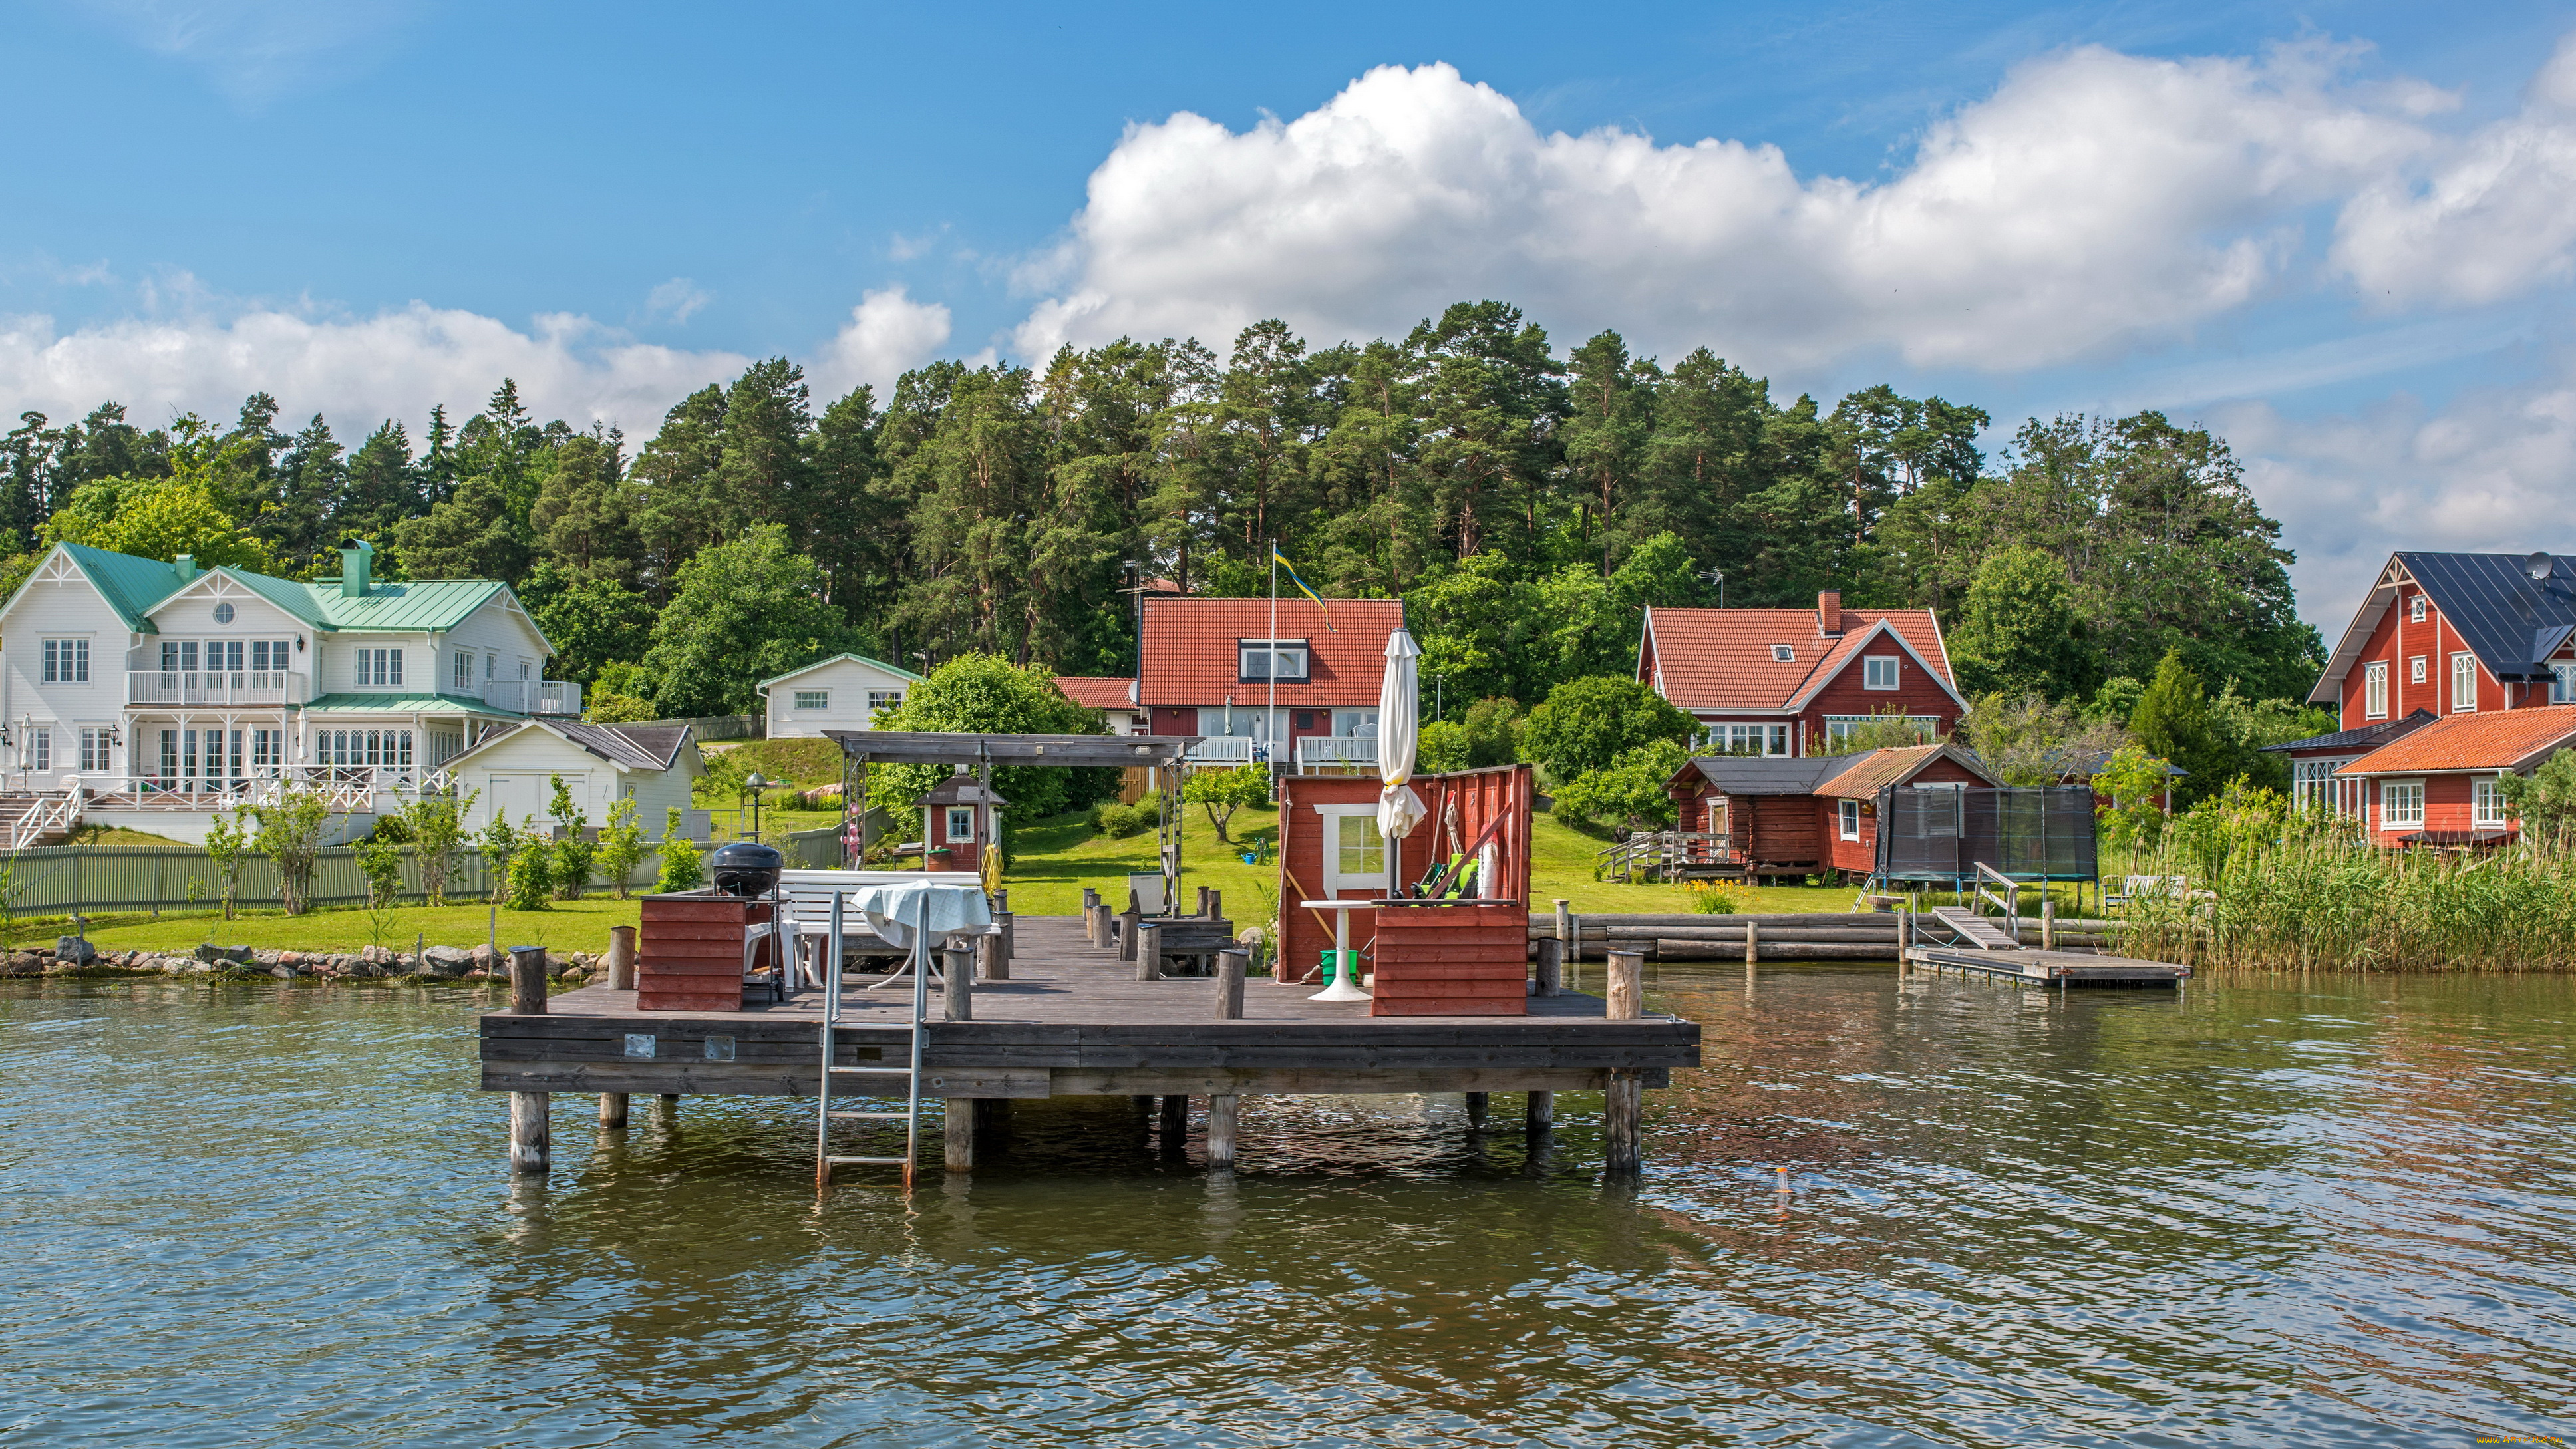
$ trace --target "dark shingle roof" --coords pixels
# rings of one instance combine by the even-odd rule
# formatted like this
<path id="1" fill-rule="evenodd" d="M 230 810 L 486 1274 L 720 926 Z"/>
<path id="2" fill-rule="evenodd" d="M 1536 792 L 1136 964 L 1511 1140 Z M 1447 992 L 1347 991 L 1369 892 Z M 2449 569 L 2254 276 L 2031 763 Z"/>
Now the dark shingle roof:
<path id="1" fill-rule="evenodd" d="M 570 721 L 546 721 L 546 725 L 600 758 L 632 768 L 670 769 L 690 736 L 687 725 L 604 725 Z"/>
<path id="2" fill-rule="evenodd" d="M 2498 681 L 2550 678 L 2546 660 L 2576 627 L 2576 558 L 2556 557 L 2550 578 L 2535 582 L 2524 570 L 2524 558 L 2515 555 L 2401 552 L 2396 556 Z"/>
<path id="3" fill-rule="evenodd" d="M 2361 727 L 2289 742 L 2258 747 L 2261 752 L 2295 752 L 2374 749 L 2432 722 L 2436 718 L 2430 711 L 2420 708 L 2403 718 L 2373 722 Z"/>

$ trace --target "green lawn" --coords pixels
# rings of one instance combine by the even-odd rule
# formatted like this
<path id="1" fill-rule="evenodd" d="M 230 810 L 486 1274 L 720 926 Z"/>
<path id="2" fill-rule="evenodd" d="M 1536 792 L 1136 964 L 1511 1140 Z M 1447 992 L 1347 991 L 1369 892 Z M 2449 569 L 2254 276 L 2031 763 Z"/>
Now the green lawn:
<path id="1" fill-rule="evenodd" d="M 226 923 L 219 914 L 93 917 L 88 937 L 102 951 L 144 950 L 182 953 L 204 942 L 270 949 L 346 953 L 377 943 L 369 913 L 358 909 L 335 909 L 289 917 L 277 911 L 246 912 Z M 611 894 L 558 903 L 542 912 L 498 911 L 498 945 L 537 945 L 563 955 L 574 951 L 605 952 L 612 926 L 638 924 L 639 902 L 618 900 Z M 417 934 L 429 945 L 470 946 L 485 942 L 491 927 L 490 907 L 481 904 L 404 907 L 387 912 L 382 944 L 409 953 Z M 34 942 L 40 934 L 34 925 L 22 925 L 20 945 Z M 48 941 L 57 928 L 48 925 L 40 932 Z"/>

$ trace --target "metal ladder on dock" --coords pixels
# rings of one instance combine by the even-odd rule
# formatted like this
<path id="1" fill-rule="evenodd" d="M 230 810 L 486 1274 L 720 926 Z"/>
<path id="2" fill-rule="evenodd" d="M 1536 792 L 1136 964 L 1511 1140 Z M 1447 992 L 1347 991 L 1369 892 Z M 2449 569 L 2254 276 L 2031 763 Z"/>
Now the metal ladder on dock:
<path id="1" fill-rule="evenodd" d="M 922 1025 L 926 1010 L 926 933 L 916 932 L 912 978 L 913 989 L 908 1022 L 855 1024 L 840 1019 L 844 959 L 844 897 L 836 890 L 832 900 L 824 1010 L 820 1033 L 821 1076 L 818 1089 L 816 1179 L 818 1193 L 829 1187 L 834 1168 L 846 1166 L 901 1166 L 905 1192 L 912 1191 L 918 1152 L 924 1036 Z M 908 1054 L 905 1066 L 841 1066 L 834 1061 L 841 1033 L 859 1030 L 880 1030 L 897 1025 L 908 1027 Z M 835 1155 L 830 1150 L 831 1126 L 835 1121 L 904 1122 L 906 1131 L 903 1157 Z M 898 1078 L 904 1081 L 905 1106 L 902 1112 L 834 1108 L 835 1089 L 848 1082 L 844 1095 L 879 1096 L 883 1094 L 851 1090 L 868 1079 Z"/>

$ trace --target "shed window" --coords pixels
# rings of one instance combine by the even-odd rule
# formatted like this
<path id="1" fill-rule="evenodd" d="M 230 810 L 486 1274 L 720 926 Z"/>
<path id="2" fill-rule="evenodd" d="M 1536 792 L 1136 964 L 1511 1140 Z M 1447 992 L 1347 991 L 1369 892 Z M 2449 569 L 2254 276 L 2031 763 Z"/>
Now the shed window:
<path id="1" fill-rule="evenodd" d="M 793 694 L 793 707 L 798 710 L 824 711 L 829 709 L 829 690 L 795 690 Z"/>
<path id="2" fill-rule="evenodd" d="M 901 708 L 904 698 L 902 691 L 879 691 L 871 690 L 868 695 L 869 708 L 873 710 Z"/>
<path id="3" fill-rule="evenodd" d="M 971 841 L 975 839 L 974 809 L 970 806 L 953 806 L 948 809 L 945 839 L 951 842 Z"/>
<path id="4" fill-rule="evenodd" d="M 1840 839 L 1854 841 L 1860 840 L 1860 802 L 1856 799 L 1846 798 L 1838 801 L 1838 818 Z"/>
<path id="5" fill-rule="evenodd" d="M 1899 686 L 1899 659 L 1895 656 L 1866 656 L 1864 660 L 1864 688 L 1874 690 L 1896 690 Z"/>

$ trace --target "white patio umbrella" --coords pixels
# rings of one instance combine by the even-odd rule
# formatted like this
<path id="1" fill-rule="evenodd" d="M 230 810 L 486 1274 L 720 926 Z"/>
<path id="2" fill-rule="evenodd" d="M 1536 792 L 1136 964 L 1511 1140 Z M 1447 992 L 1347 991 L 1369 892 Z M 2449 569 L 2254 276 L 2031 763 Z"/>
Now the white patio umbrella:
<path id="1" fill-rule="evenodd" d="M 1379 705 L 1377 739 L 1382 790 L 1376 820 L 1384 843 L 1388 898 L 1400 891 L 1401 867 L 1396 841 L 1409 835 L 1428 812 L 1409 784 L 1418 744 L 1418 647 L 1407 632 L 1399 628 L 1388 639 Z M 1370 997 L 1349 974 L 1349 962 L 1338 959 L 1332 985 L 1309 999 L 1331 1001 L 1359 1001 Z M 1348 909 L 1341 910 L 1336 931 L 1337 956 L 1348 949 Z"/>

